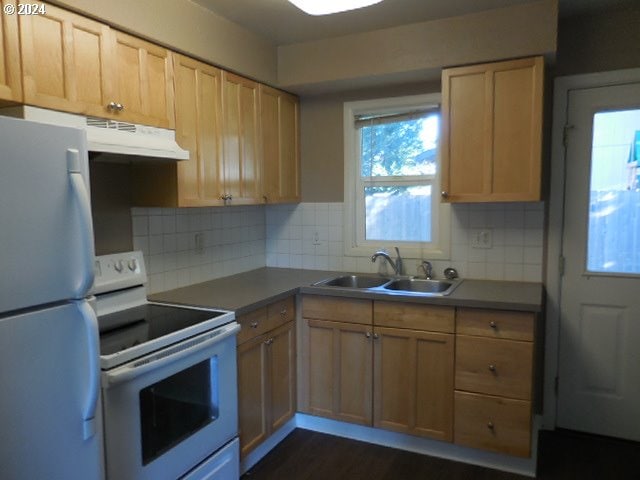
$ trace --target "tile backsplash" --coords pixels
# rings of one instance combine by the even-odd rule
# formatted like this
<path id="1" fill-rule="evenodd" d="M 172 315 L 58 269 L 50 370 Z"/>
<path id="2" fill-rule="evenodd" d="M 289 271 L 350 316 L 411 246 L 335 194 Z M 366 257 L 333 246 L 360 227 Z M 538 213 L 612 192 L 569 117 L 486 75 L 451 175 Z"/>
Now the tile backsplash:
<path id="1" fill-rule="evenodd" d="M 265 211 L 263 206 L 246 207 L 204 208 L 132 208 L 133 247 L 143 251 L 147 268 L 149 293 L 171 289 L 260 268 L 265 266 Z"/>
<path id="2" fill-rule="evenodd" d="M 377 272 L 380 265 L 372 263 L 369 256 L 348 256 L 344 255 L 343 221 L 344 203 L 303 203 L 294 205 L 206 208 L 135 208 L 131 210 L 134 249 L 143 250 L 149 279 L 148 292 L 153 293 L 239 273 L 266 266 L 356 272 Z M 510 203 L 506 204 L 483 204 L 453 205 L 451 221 L 451 259 L 432 261 L 437 278 L 448 265 L 455 267 L 462 278 L 526 281 L 542 281 L 544 225 L 544 203 Z M 489 231 L 491 238 L 491 248 L 474 247 L 474 237 L 480 231 Z M 417 274 L 418 259 L 405 258 L 406 274 Z"/>
<path id="3" fill-rule="evenodd" d="M 433 261 L 435 275 L 441 277 L 444 269 L 449 266 L 456 268 L 462 278 L 525 281 L 542 281 L 544 222 L 544 203 L 510 203 L 506 204 L 469 204 L 452 206 L 451 231 L 451 259 Z M 377 272 L 379 267 L 371 262 L 369 256 L 358 257 L 344 255 L 343 220 L 343 203 L 303 203 L 296 205 L 266 206 L 266 266 L 365 272 Z M 480 231 L 490 232 L 491 248 L 476 248 L 472 238 Z M 405 259 L 406 274 L 417 274 L 417 266 L 421 259 Z"/>

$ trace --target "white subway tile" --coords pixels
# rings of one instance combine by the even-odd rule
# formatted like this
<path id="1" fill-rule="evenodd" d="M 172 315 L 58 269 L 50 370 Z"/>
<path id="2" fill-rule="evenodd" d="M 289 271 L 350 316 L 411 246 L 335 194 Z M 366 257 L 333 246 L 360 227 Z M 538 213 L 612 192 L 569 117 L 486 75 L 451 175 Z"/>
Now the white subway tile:
<path id="1" fill-rule="evenodd" d="M 163 233 L 163 217 L 159 215 L 149 216 L 149 231 L 150 235 L 158 235 Z"/>

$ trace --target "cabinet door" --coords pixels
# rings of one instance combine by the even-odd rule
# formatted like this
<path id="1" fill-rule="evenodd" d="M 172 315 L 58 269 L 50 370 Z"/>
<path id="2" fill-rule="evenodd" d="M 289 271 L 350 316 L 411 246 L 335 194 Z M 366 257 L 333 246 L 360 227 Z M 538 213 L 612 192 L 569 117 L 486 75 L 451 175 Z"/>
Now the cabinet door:
<path id="1" fill-rule="evenodd" d="M 19 44 L 19 32 L 17 15 L 10 15 L 4 14 L 0 16 L 0 100 L 14 101 L 18 102 L 22 101 L 22 83 L 20 67 Z M 0 5 L 4 9 L 6 5 L 14 5 L 17 3 L 13 0 L 1 0 Z"/>
<path id="2" fill-rule="evenodd" d="M 267 379 L 267 360 L 268 348 L 267 344 L 268 336 L 264 334 L 238 346 L 237 358 L 238 362 L 238 408 L 241 451 L 241 457 L 245 455 L 266 439 L 269 433 L 268 414 L 268 399 L 270 394 Z"/>
<path id="3" fill-rule="evenodd" d="M 222 179 L 221 128 L 220 124 L 221 106 L 221 70 L 177 54 L 174 57 L 175 84 L 176 138 L 179 144 L 190 152 L 190 160 L 178 162 L 178 205 L 183 206 L 210 206 L 223 204 L 220 198 L 222 191 Z"/>
<path id="4" fill-rule="evenodd" d="M 277 203 L 296 202 L 300 201 L 299 156 L 299 102 L 296 97 L 281 91 L 261 85 L 260 90 L 262 149 L 263 159 L 262 176 L 263 193 L 266 203 Z"/>
<path id="5" fill-rule="evenodd" d="M 451 441 L 453 428 L 453 397 L 454 339 L 453 334 L 446 334 L 391 328 L 376 327 L 374 347 L 374 426 L 404 433 L 435 438 L 440 440 Z"/>
<path id="6" fill-rule="evenodd" d="M 116 91 L 113 101 L 122 105 L 122 111 L 116 111 L 117 117 L 125 121 L 157 126 L 167 128 L 174 128 L 173 71 L 170 52 L 166 49 L 129 35 L 113 30 L 113 60 L 112 69 L 107 73 L 114 76 L 115 87 Z"/>
<path id="7" fill-rule="evenodd" d="M 446 201 L 457 202 L 530 201 L 540 200 L 543 84 L 543 57 L 516 60 L 448 69 L 443 71 L 442 81 L 443 95 L 442 118 L 442 191 Z"/>
<path id="8" fill-rule="evenodd" d="M 260 163 L 259 140 L 258 101 L 258 83 L 239 76 L 223 72 L 223 144 L 224 166 L 224 190 L 231 204 L 253 204 L 262 202 L 260 190 Z"/>
<path id="9" fill-rule="evenodd" d="M 371 326 L 318 320 L 307 319 L 308 337 L 309 372 L 307 397 L 309 413 L 344 421 L 366 425 L 372 425 L 372 341 Z"/>
<path id="10" fill-rule="evenodd" d="M 110 56 L 110 31 L 107 26 L 51 5 L 47 5 L 47 15 L 28 15 L 20 16 L 21 55 L 23 68 L 23 78 L 24 100 L 27 104 L 75 113 L 104 117 L 109 115 L 106 107 L 113 95 L 113 87 L 108 74 L 111 67 Z"/>
<path id="11" fill-rule="evenodd" d="M 296 359 L 295 322 L 290 322 L 269 333 L 268 347 L 269 355 L 270 407 L 269 411 L 270 417 L 269 426 L 271 432 L 275 431 L 295 415 L 296 405 Z"/>

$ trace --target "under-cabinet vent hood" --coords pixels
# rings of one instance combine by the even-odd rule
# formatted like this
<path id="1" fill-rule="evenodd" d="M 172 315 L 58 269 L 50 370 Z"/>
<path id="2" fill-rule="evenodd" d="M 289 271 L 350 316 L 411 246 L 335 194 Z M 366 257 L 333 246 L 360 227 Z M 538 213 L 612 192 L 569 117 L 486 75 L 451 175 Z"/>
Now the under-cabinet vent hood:
<path id="1" fill-rule="evenodd" d="M 176 143 L 174 130 L 128 123 L 119 121 L 78 115 L 27 106 L 19 106 L 0 109 L 1 114 L 43 123 L 80 128 L 86 131 L 89 152 L 93 152 L 132 156 L 137 160 L 152 159 L 169 161 L 176 160 L 185 160 L 189 158 L 189 152 L 183 149 Z"/>

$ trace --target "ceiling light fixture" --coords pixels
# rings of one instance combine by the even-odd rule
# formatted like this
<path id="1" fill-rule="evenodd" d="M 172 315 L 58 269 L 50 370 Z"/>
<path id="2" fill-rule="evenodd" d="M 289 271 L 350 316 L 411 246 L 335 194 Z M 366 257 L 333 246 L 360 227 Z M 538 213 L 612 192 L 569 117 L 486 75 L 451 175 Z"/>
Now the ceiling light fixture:
<path id="1" fill-rule="evenodd" d="M 288 1 L 308 14 L 317 16 L 337 13 L 360 8 L 372 5 L 380 2 L 383 0 L 290 0 Z"/>

